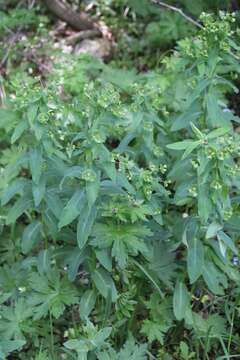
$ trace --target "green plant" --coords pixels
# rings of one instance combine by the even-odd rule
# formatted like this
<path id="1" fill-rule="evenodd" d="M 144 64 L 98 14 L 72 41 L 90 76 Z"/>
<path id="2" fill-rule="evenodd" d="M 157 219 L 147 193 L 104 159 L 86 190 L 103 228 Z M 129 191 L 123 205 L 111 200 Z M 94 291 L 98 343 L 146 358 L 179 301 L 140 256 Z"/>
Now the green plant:
<path id="1" fill-rule="evenodd" d="M 118 70 L 87 57 L 67 59 L 67 64 L 57 67 L 51 78 L 43 85 L 40 81 L 18 78 L 8 85 L 9 96 L 1 113 L 0 128 L 4 135 L 2 140 L 1 219 L 4 244 L 0 249 L 3 258 L 0 269 L 1 305 L 0 330 L 5 347 L 9 341 L 25 341 L 12 344 L 14 349 L 24 345 L 24 350 L 18 352 L 20 359 L 48 356 L 52 359 L 97 359 L 101 360 L 129 358 L 135 360 L 156 358 L 157 354 L 163 358 L 208 359 L 212 357 L 237 355 L 239 350 L 236 319 L 239 307 L 238 237 L 239 227 L 239 134 L 235 129 L 240 120 L 228 107 L 226 93 L 237 90 L 232 81 L 237 78 L 240 69 L 238 61 L 239 51 L 234 15 L 220 13 L 220 19 L 204 14 L 200 17 L 204 27 L 195 37 L 181 40 L 174 54 L 164 59 L 160 70 L 137 75 L 135 71 Z M 225 302 L 228 298 L 232 309 L 226 309 Z M 180 349 L 169 346 L 180 342 Z M 191 346 L 186 344 L 186 337 L 191 338 Z"/>

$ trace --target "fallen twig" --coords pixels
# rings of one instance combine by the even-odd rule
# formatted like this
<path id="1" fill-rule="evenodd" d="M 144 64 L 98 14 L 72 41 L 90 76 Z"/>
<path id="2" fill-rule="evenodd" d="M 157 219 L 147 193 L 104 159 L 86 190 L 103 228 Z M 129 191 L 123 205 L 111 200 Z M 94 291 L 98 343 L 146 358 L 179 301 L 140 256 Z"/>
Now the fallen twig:
<path id="1" fill-rule="evenodd" d="M 91 30 L 93 29 L 98 30 L 98 28 L 96 22 L 84 12 L 75 12 L 70 5 L 69 5 L 61 0 L 45 0 L 45 4 L 49 9 L 55 16 L 68 24 L 73 28 L 79 31 L 84 30 Z"/>
<path id="2" fill-rule="evenodd" d="M 3 83 L 0 81 L 0 106 L 4 106 L 6 98 L 6 95 Z"/>
<path id="3" fill-rule="evenodd" d="M 199 28 L 203 29 L 203 26 L 198 22 L 183 12 L 182 9 L 176 7 L 168 4 L 164 2 L 157 0 L 151 0 L 151 2 L 155 4 L 165 8 L 172 11 L 179 13 L 182 16 L 188 21 L 190 22 Z"/>
<path id="4" fill-rule="evenodd" d="M 70 45 L 73 45 L 82 40 L 87 39 L 98 37 L 100 35 L 98 30 L 92 29 L 94 30 L 87 30 L 76 33 L 70 36 L 66 39 L 66 43 Z"/>

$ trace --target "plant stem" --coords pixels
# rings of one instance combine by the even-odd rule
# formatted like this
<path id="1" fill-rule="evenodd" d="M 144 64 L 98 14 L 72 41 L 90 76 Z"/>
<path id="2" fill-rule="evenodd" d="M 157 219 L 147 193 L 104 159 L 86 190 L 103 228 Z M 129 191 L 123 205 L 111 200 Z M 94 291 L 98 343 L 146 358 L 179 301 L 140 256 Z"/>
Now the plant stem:
<path id="1" fill-rule="evenodd" d="M 54 341 L 53 328 L 53 324 L 51 311 L 49 312 L 50 322 L 50 340 L 51 352 L 53 359 L 55 359 L 54 348 Z"/>
<path id="2" fill-rule="evenodd" d="M 230 327 L 230 332 L 228 342 L 227 349 L 229 353 L 230 351 L 231 344 L 232 338 L 233 329 L 235 314 L 235 308 L 234 308 L 232 317 Z"/>

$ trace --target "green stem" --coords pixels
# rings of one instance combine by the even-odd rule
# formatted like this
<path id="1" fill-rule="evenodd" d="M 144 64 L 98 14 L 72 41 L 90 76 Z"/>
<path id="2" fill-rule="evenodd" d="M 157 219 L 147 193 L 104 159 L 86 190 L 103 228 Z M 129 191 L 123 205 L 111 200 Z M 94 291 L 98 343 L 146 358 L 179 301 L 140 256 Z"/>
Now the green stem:
<path id="1" fill-rule="evenodd" d="M 49 245 L 48 243 L 47 228 L 43 218 L 43 211 L 42 209 L 42 214 L 41 219 L 43 232 L 44 240 L 45 249 L 47 250 Z"/>
<path id="2" fill-rule="evenodd" d="M 235 307 L 233 310 L 233 313 L 230 326 L 230 332 L 228 342 L 227 348 L 229 354 L 230 351 L 231 344 L 232 338 L 233 329 L 235 314 Z"/>
<path id="3" fill-rule="evenodd" d="M 49 314 L 50 318 L 49 317 L 50 321 L 50 340 L 51 354 L 53 359 L 55 359 L 54 343 L 53 325 L 52 314 L 50 310 Z"/>

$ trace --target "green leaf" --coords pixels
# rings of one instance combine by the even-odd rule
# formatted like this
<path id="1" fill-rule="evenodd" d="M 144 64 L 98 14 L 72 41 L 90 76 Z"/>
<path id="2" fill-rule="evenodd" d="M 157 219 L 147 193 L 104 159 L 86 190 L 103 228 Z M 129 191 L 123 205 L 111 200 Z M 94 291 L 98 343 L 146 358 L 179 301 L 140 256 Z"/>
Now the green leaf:
<path id="1" fill-rule="evenodd" d="M 146 344 L 136 345 L 134 340 L 133 337 L 130 337 L 130 339 L 126 341 L 125 345 L 123 347 L 120 351 L 117 360 L 127 359 L 130 360 L 147 360 L 147 346 Z M 111 358 L 108 360 L 112 360 Z"/>
<path id="2" fill-rule="evenodd" d="M 49 235 L 55 240 L 58 232 L 58 223 L 56 218 L 52 212 L 48 207 L 44 212 L 43 217 L 43 224 L 44 222 L 47 228 L 48 234 Z"/>
<path id="3" fill-rule="evenodd" d="M 109 249 L 103 249 L 99 250 L 95 250 L 96 256 L 101 265 L 108 271 L 111 272 L 112 270 L 112 260 L 111 255 Z"/>
<path id="4" fill-rule="evenodd" d="M 220 284 L 221 280 L 221 275 L 213 263 L 209 261 L 206 261 L 204 267 L 203 272 L 203 276 L 204 280 L 208 287 L 210 291 L 217 295 L 222 295 L 225 293 L 224 292 Z"/>
<path id="5" fill-rule="evenodd" d="M 26 341 L 24 340 L 0 340 L 0 358 L 2 359 L 3 360 L 9 355 L 13 352 L 20 349 L 21 348 L 25 345 Z M 1 358 L 2 357 L 1 356 L 5 356 L 4 357 Z"/>
<path id="6" fill-rule="evenodd" d="M 212 210 L 212 204 L 209 195 L 208 189 L 206 185 L 200 184 L 199 183 L 198 190 L 198 212 L 200 219 L 204 222 L 202 223 L 206 223 L 209 217 Z"/>
<path id="7" fill-rule="evenodd" d="M 10 185 L 4 191 L 1 196 L 1 201 L 2 205 L 6 205 L 13 197 L 15 195 L 19 193 L 22 193 L 25 187 L 28 183 L 28 180 L 23 178 L 21 178 L 16 180 Z"/>
<path id="8" fill-rule="evenodd" d="M 79 219 L 77 226 L 77 239 L 79 248 L 81 249 L 85 246 L 90 235 L 92 230 L 93 225 L 95 221 L 97 214 L 97 208 L 95 207 L 90 208 L 90 209 L 85 206 L 84 210 L 80 216 Z"/>
<path id="9" fill-rule="evenodd" d="M 117 177 L 116 181 L 117 185 L 122 187 L 122 188 L 127 190 L 129 193 L 133 195 L 136 192 L 134 188 L 130 182 L 129 182 L 127 178 L 123 173 L 119 172 L 117 172 Z"/>
<path id="10" fill-rule="evenodd" d="M 68 273 L 68 277 L 70 281 L 74 281 L 76 277 L 79 270 L 79 267 L 86 259 L 88 255 L 85 249 L 80 251 L 78 247 L 75 247 L 70 257 L 69 256 L 68 266 L 69 264 Z"/>
<path id="11" fill-rule="evenodd" d="M 203 139 L 204 137 L 204 135 L 192 122 L 191 125 L 192 130 L 198 139 Z"/>
<path id="12" fill-rule="evenodd" d="M 187 100 L 186 107 L 187 108 L 196 100 L 207 87 L 209 85 L 210 81 L 209 79 L 202 79 L 200 80 L 199 80 L 197 85 L 195 89 L 190 93 Z"/>
<path id="13" fill-rule="evenodd" d="M 46 180 L 44 176 L 41 176 L 41 177 L 38 184 L 33 183 L 32 186 L 32 190 L 34 202 L 34 203 L 37 208 L 40 204 L 44 196 L 46 187 Z"/>
<path id="14" fill-rule="evenodd" d="M 7 216 L 6 220 L 6 224 L 8 225 L 15 222 L 25 211 L 31 209 L 33 206 L 33 200 L 28 197 L 23 197 L 19 199 L 10 210 Z"/>
<path id="15" fill-rule="evenodd" d="M 180 347 L 181 355 L 183 358 L 187 360 L 188 358 L 189 360 L 189 350 L 188 346 L 185 342 L 181 341 L 180 343 Z"/>
<path id="16" fill-rule="evenodd" d="M 173 124 L 171 128 L 171 131 L 177 131 L 181 129 L 186 128 L 190 125 L 190 123 L 195 121 L 196 120 L 201 116 L 202 112 L 200 107 L 198 103 L 196 103 L 196 102 L 192 104 L 190 108 L 187 109 L 184 113 L 177 117 Z"/>
<path id="17" fill-rule="evenodd" d="M 46 127 L 45 129 L 44 126 L 39 123 L 35 122 L 31 127 L 31 129 L 35 136 L 38 142 L 40 142 L 40 140 L 41 140 L 43 136 L 46 131 Z M 44 141 L 42 142 L 46 144 L 46 142 Z"/>
<path id="18" fill-rule="evenodd" d="M 200 145 L 200 141 L 201 140 L 195 141 L 188 139 L 182 141 L 166 145 L 168 146 L 166 147 L 172 150 L 185 150 L 184 155 L 183 153 L 182 159 L 185 159 L 194 149 Z"/>
<path id="19" fill-rule="evenodd" d="M 24 339 L 23 331 L 21 326 L 19 326 L 20 323 L 25 324 L 32 316 L 32 307 L 27 305 L 27 303 L 23 296 L 18 296 L 18 298 L 13 302 L 11 306 L 1 305 L 1 316 L 0 323 L 1 335 L 4 330 L 4 337 L 1 337 L 0 344 L 2 339 Z M 16 280 L 17 274 L 14 274 Z"/>
<path id="20" fill-rule="evenodd" d="M 59 271 L 55 269 L 45 274 L 41 275 L 37 273 L 32 272 L 29 279 L 29 283 L 33 291 L 32 295 L 29 299 L 29 305 L 33 305 L 35 313 L 33 319 L 37 320 L 46 316 L 50 310 L 53 317 L 58 318 L 62 315 L 66 306 L 68 306 L 79 303 L 79 295 L 77 290 L 75 286 L 69 282 L 66 275 L 60 277 Z"/>
<path id="21" fill-rule="evenodd" d="M 98 348 L 102 346 L 106 340 L 110 335 L 112 331 L 112 329 L 111 327 L 107 327 L 98 331 L 94 338 L 92 342 L 95 346 L 96 347 Z"/>
<path id="22" fill-rule="evenodd" d="M 200 141 L 197 141 L 189 145 L 186 149 L 183 154 L 182 159 L 184 159 L 193 152 L 195 148 L 196 148 L 200 145 Z"/>
<path id="23" fill-rule="evenodd" d="M 169 325 L 163 324 L 146 319 L 145 319 L 142 326 L 141 331 L 148 339 L 151 343 L 156 340 L 160 342 L 161 346 L 162 345 L 164 344 L 164 340 L 165 332 L 169 329 Z"/>
<path id="24" fill-rule="evenodd" d="M 185 160 L 180 159 L 173 163 L 171 168 L 168 174 L 168 178 L 174 181 L 178 181 L 185 180 L 186 176 L 186 172 L 187 173 L 192 170 L 190 169 L 192 168 L 191 164 L 188 159 L 183 159 Z"/>
<path id="25" fill-rule="evenodd" d="M 36 148 L 32 150 L 31 151 L 29 155 L 29 161 L 30 169 L 32 176 L 33 182 L 37 184 L 38 184 L 42 171 L 42 165 L 43 161 L 42 156 L 42 152 L 37 148 Z"/>
<path id="26" fill-rule="evenodd" d="M 91 208 L 95 202 L 98 196 L 99 191 L 100 187 L 100 178 L 101 177 L 97 176 L 95 181 L 91 182 L 87 182 L 86 187 L 86 191 L 88 203 L 89 208 Z"/>
<path id="27" fill-rule="evenodd" d="M 92 275 L 92 279 L 95 285 L 102 296 L 106 299 L 108 298 L 109 290 L 110 288 L 111 292 L 111 298 L 112 302 L 115 302 L 117 298 L 117 291 L 114 283 L 111 276 L 110 275 L 107 271 L 102 268 L 99 268 L 94 271 Z"/>
<path id="28" fill-rule="evenodd" d="M 199 278 L 202 273 L 204 264 L 204 249 L 201 241 L 199 240 L 196 237 L 194 238 L 188 242 L 189 247 L 188 248 L 187 261 L 187 265 L 188 273 L 190 280 L 191 283 L 193 283 Z"/>
<path id="29" fill-rule="evenodd" d="M 176 263 L 175 254 L 169 246 L 170 244 L 164 241 L 155 241 L 153 249 L 153 254 L 150 265 L 150 269 L 156 274 L 161 281 L 167 285 L 167 286 L 172 287 L 171 279 L 174 277 L 176 268 Z"/>
<path id="30" fill-rule="evenodd" d="M 128 151 L 127 150 L 129 149 L 129 144 L 136 136 L 135 132 L 128 132 L 123 138 L 118 146 L 115 150 L 119 153 L 123 153 Z M 139 119 L 138 120 L 137 122 L 135 117 L 136 124 L 135 122 L 134 124 L 134 128 L 136 126 L 136 127 L 137 128 L 141 122 L 143 117 L 142 114 L 138 114 L 135 116 Z M 137 126 L 136 123 L 139 123 Z"/>
<path id="31" fill-rule="evenodd" d="M 220 241 L 224 244 L 226 248 L 228 248 L 234 253 L 235 253 L 237 256 L 239 252 L 231 237 L 226 234 L 226 233 L 222 231 L 218 231 L 217 233 L 217 237 L 219 241 Z"/>
<path id="32" fill-rule="evenodd" d="M 83 338 L 79 340 L 75 339 L 70 340 L 64 343 L 65 344 L 63 345 L 69 349 L 75 350 L 78 354 L 78 360 L 87 360 L 87 355 L 89 351 L 94 351 L 98 350 L 98 352 L 105 343 L 106 345 L 106 340 L 107 340 L 111 333 L 112 329 L 111 327 L 107 327 L 103 328 L 98 331 L 96 329 L 93 325 L 93 324 L 88 321 L 86 329 L 87 333 L 87 338 Z"/>
<path id="33" fill-rule="evenodd" d="M 72 197 L 68 202 L 61 212 L 59 224 L 59 229 L 69 224 L 76 219 L 83 209 L 85 202 L 85 192 L 81 190 L 76 190 L 76 191 Z"/>
<path id="34" fill-rule="evenodd" d="M 229 126 L 230 126 L 230 121 L 227 117 L 223 116 L 225 115 L 218 103 L 218 98 L 216 93 L 212 93 L 210 92 L 207 96 L 206 100 L 207 110 L 207 123 L 209 127 Z"/>
<path id="35" fill-rule="evenodd" d="M 113 243 L 112 252 L 112 256 L 115 257 L 119 265 L 122 269 L 126 267 L 128 258 L 128 252 L 126 246 L 122 238 L 117 237 Z"/>
<path id="36" fill-rule="evenodd" d="M 88 348 L 87 344 L 84 344 L 83 341 L 81 341 L 76 339 L 72 339 L 65 342 L 64 341 L 64 346 L 69 349 L 78 351 L 79 352 L 82 354 L 86 353 L 86 357 L 87 355 L 88 349 Z M 86 358 L 84 357 L 80 357 L 80 360 L 84 359 L 84 360 L 86 359 L 87 360 L 87 357 Z"/>
<path id="37" fill-rule="evenodd" d="M 11 140 L 11 144 L 13 144 L 20 138 L 23 133 L 28 127 L 28 122 L 25 120 L 24 120 L 20 122 L 16 127 L 12 135 Z"/>
<path id="38" fill-rule="evenodd" d="M 30 125 L 32 126 L 37 116 L 38 110 L 38 104 L 32 103 L 34 104 L 31 104 L 28 108 L 27 113 L 27 117 Z"/>
<path id="39" fill-rule="evenodd" d="M 193 312 L 193 326 L 195 331 L 200 335 L 215 337 L 222 336 L 220 335 L 225 335 L 227 331 L 226 326 L 226 322 L 224 318 L 217 314 L 210 315 L 205 319 L 198 313 Z M 224 359 L 227 360 L 227 358 Z"/>
<path id="40" fill-rule="evenodd" d="M 65 179 L 70 178 L 68 177 L 76 178 L 74 177 L 79 178 L 80 178 L 83 171 L 83 167 L 78 166 L 74 166 L 72 167 L 71 167 L 64 171 L 64 176 L 60 183 L 60 189 L 62 189 Z"/>
<path id="41" fill-rule="evenodd" d="M 206 239 L 208 239 L 213 238 L 217 236 L 218 231 L 222 229 L 222 225 L 221 225 L 218 223 L 214 222 L 210 224 L 207 229 L 206 235 Z"/>
<path id="42" fill-rule="evenodd" d="M 96 299 L 96 294 L 94 290 L 87 290 L 83 295 L 81 298 L 79 312 L 80 312 L 80 316 L 82 320 L 86 319 L 89 315 L 93 309 L 95 305 Z"/>
<path id="43" fill-rule="evenodd" d="M 63 204 L 60 198 L 56 192 L 57 191 L 53 191 L 49 190 L 51 191 L 46 191 L 46 193 L 44 199 L 45 200 L 48 207 L 50 209 L 57 219 L 60 219 L 63 209 Z"/>
<path id="44" fill-rule="evenodd" d="M 132 261 L 143 273 L 153 285 L 158 292 L 161 298 L 162 296 L 162 299 L 164 295 L 156 281 L 154 279 L 146 268 L 138 262 L 136 260 L 132 259 Z"/>
<path id="45" fill-rule="evenodd" d="M 180 281 L 178 281 L 176 285 L 174 290 L 173 301 L 173 306 L 174 314 L 177 320 L 181 320 L 184 319 L 185 315 L 189 305 L 189 295 L 186 287 L 185 284 Z"/>
<path id="46" fill-rule="evenodd" d="M 196 141 L 198 142 L 189 139 L 185 140 L 178 142 L 166 145 L 168 146 L 166 147 L 172 150 L 184 150 L 188 148 L 190 146 L 194 146 L 197 142 L 197 144 L 200 142 Z"/>
<path id="47" fill-rule="evenodd" d="M 217 138 L 224 135 L 233 129 L 230 127 L 222 127 L 217 129 L 216 129 L 212 131 L 207 135 L 207 139 L 209 140 Z"/>
<path id="48" fill-rule="evenodd" d="M 112 301 L 111 289 L 109 286 L 108 290 L 108 294 L 106 299 L 104 313 L 103 320 L 103 324 L 105 327 L 105 325 L 108 321 L 108 320 L 111 315 Z"/>
<path id="49" fill-rule="evenodd" d="M 42 224 L 38 221 L 36 220 L 34 221 L 26 227 L 23 233 L 22 240 L 22 250 L 24 254 L 27 254 L 40 240 L 42 236 Z"/>
<path id="50" fill-rule="evenodd" d="M 46 274 L 50 272 L 51 266 L 51 257 L 50 250 L 48 249 L 44 249 L 46 250 L 41 250 L 38 256 L 37 263 L 38 272 L 41 274 Z"/>
<path id="51" fill-rule="evenodd" d="M 207 106 L 208 120 L 208 124 L 211 126 L 217 126 L 220 113 L 217 99 L 214 93 L 208 93 L 206 101 Z"/>
<path id="52" fill-rule="evenodd" d="M 13 128 L 18 120 L 17 112 L 6 108 L 1 107 L 0 110 L 0 128 L 5 129 L 7 132 Z"/>
<path id="53" fill-rule="evenodd" d="M 104 163 L 101 164 L 101 165 L 103 169 L 106 174 L 112 181 L 113 182 L 115 183 L 116 181 L 117 175 L 117 171 L 114 163 L 108 162 Z"/>

